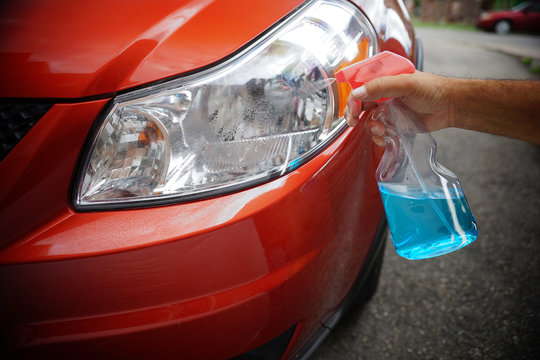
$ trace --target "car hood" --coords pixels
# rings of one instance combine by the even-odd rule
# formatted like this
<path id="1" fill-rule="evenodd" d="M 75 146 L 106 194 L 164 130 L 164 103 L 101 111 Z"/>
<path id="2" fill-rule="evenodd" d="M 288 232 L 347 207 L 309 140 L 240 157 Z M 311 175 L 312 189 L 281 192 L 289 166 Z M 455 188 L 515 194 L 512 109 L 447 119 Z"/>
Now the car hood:
<path id="1" fill-rule="evenodd" d="M 218 61 L 232 54 L 302 3 L 302 0 L 281 0 L 277 1 L 257 0 L 156 0 L 144 1 L 136 0 L 118 1 L 96 0 L 91 1 L 57 0 L 38 1 L 26 0 L 6 1 L 0 8 L 0 79 L 0 98 L 83 98 L 108 95 L 129 88 L 201 68 Z"/>
<path id="2" fill-rule="evenodd" d="M 497 18 L 512 17 L 516 15 L 519 11 L 511 10 L 500 10 L 496 11 L 491 11 L 487 13 L 488 16 L 492 18 Z"/>

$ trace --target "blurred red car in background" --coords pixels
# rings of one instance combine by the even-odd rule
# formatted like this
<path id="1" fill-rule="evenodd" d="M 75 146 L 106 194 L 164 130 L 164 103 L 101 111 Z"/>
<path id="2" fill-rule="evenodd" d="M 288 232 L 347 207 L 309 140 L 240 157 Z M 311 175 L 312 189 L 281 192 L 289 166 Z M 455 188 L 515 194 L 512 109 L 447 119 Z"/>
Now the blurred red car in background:
<path id="1" fill-rule="evenodd" d="M 397 52 L 421 66 L 421 50 L 401 1 L 365 0 L 324 0 L 74 1 L 4 1 L 0 15 L 0 72 L 2 80 L 0 91 L 0 217 L 2 233 L 0 240 L 1 358 L 88 358 L 277 359 L 308 358 L 353 301 L 366 301 L 375 290 L 382 261 L 386 225 L 374 175 L 382 151 L 374 149 L 363 127 L 348 128 L 342 114 L 350 88 L 332 81 L 336 70 L 384 50 Z"/>
<path id="2" fill-rule="evenodd" d="M 477 27 L 490 31 L 494 31 L 498 34 L 505 35 L 513 31 L 521 31 L 540 32 L 540 1 L 526 1 L 509 10 L 503 10 L 486 12 L 481 15 L 477 22 Z"/>

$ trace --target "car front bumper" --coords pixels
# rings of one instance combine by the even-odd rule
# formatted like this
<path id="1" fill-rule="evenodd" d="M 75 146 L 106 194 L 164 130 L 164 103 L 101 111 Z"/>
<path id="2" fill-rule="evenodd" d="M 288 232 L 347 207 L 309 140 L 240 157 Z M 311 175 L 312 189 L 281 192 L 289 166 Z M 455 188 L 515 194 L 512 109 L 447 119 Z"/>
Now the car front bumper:
<path id="1" fill-rule="evenodd" d="M 0 252 L 0 281 L 2 330 L 7 351 L 24 358 L 53 356 L 57 358 L 167 358 L 212 359 L 229 358 L 258 347 L 291 328 L 296 328 L 291 352 L 296 352 L 341 305 L 361 270 L 383 217 L 383 211 L 373 174 L 381 154 L 380 149 L 374 149 L 363 127 L 345 130 L 335 141 L 305 165 L 278 179 L 240 192 L 195 202 L 144 209 L 100 212 L 75 212 L 69 204 L 71 175 L 75 172 L 84 137 L 106 100 L 98 100 L 85 103 L 56 105 L 22 140 L 34 147 L 18 146 L 0 165 L 5 175 L 1 189 L 14 198 L 2 208 L 5 224 L 10 224 L 5 240 L 7 244 Z M 69 141 L 57 141 L 67 134 L 71 134 Z M 78 121 L 65 121 L 75 115 Z"/>

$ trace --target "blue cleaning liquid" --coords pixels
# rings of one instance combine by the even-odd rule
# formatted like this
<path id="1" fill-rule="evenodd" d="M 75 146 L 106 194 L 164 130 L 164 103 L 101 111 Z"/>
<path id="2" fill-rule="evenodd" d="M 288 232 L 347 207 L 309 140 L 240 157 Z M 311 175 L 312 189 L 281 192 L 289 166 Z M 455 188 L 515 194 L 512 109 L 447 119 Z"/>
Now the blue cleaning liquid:
<path id="1" fill-rule="evenodd" d="M 396 250 L 399 255 L 412 260 L 429 258 L 449 253 L 467 245 L 474 241 L 478 236 L 477 224 L 464 196 L 461 191 L 453 191 L 453 195 L 447 196 L 442 192 L 426 194 L 419 188 L 414 189 L 402 186 L 378 184 L 387 216 L 392 239 Z"/>

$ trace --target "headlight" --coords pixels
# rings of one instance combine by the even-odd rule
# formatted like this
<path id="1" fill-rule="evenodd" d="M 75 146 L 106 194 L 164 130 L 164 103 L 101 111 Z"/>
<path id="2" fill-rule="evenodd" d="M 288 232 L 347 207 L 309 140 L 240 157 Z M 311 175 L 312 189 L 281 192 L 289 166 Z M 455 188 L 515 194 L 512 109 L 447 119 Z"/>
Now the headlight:
<path id="1" fill-rule="evenodd" d="M 173 201 L 184 201 L 227 193 L 258 184 L 286 173 L 306 162 L 332 140 L 347 125 L 341 115 L 350 89 L 332 82 L 334 71 L 376 53 L 376 37 L 367 19 L 357 8 L 345 1 L 318 1 L 309 2 L 253 44 L 230 60 L 205 71 L 119 96 L 115 100 L 93 140 L 82 167 L 83 171 L 76 186 L 75 204 L 78 209 L 93 209 L 144 206 Z"/>

